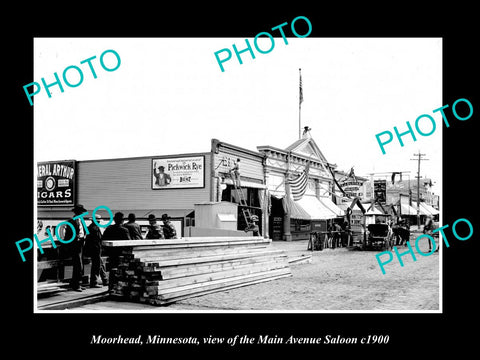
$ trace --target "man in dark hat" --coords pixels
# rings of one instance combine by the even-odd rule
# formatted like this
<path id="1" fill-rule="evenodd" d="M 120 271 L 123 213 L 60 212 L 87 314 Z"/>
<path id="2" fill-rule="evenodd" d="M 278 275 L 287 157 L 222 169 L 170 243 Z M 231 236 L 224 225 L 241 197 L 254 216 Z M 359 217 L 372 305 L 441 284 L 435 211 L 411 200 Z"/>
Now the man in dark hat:
<path id="1" fill-rule="evenodd" d="M 130 213 L 128 216 L 128 222 L 122 225 L 128 229 L 130 237 L 133 240 L 138 240 L 142 239 L 141 229 L 139 224 L 134 221 L 136 221 L 136 217 L 134 213 Z"/>
<path id="2" fill-rule="evenodd" d="M 164 172 L 164 166 L 160 166 L 156 169 L 158 169 L 158 171 L 154 171 L 154 175 L 156 179 L 155 184 L 159 186 L 165 186 L 171 183 L 171 179 L 170 175 Z"/>
<path id="3" fill-rule="evenodd" d="M 161 218 L 163 222 L 163 231 L 165 239 L 176 239 L 177 237 L 176 230 L 173 224 L 171 223 L 170 218 L 167 214 L 163 214 Z"/>
<path id="4" fill-rule="evenodd" d="M 97 285 L 97 280 L 99 276 L 102 281 L 103 285 L 107 285 L 108 281 L 105 266 L 101 257 L 102 243 L 102 234 L 99 227 L 91 218 L 92 222 L 88 227 L 89 233 L 86 237 L 84 249 L 84 256 L 89 256 L 91 259 L 90 287 L 95 288 L 102 287 L 99 285 Z M 95 214 L 96 222 L 100 223 L 102 217 L 98 214 Z"/>
<path id="5" fill-rule="evenodd" d="M 103 234 L 102 240 L 131 240 L 128 229 L 123 226 L 124 216 L 123 212 L 116 212 L 113 219 L 114 223 L 106 228 Z"/>
<path id="6" fill-rule="evenodd" d="M 71 257 L 73 269 L 72 270 L 72 277 L 70 283 L 71 288 L 76 291 L 81 291 L 86 288 L 80 286 L 83 275 L 83 271 L 82 250 L 85 238 L 85 232 L 80 215 L 89 212 L 80 204 L 76 204 L 71 210 L 76 215 L 67 221 L 74 227 L 66 226 L 65 229 L 64 240 L 73 239 L 64 245 L 67 251 L 67 255 Z M 75 234 L 73 233 L 73 229 L 75 230 Z"/>
<path id="7" fill-rule="evenodd" d="M 164 235 L 163 230 L 161 226 L 157 224 L 155 215 L 151 213 L 148 217 L 149 223 L 149 229 L 146 235 L 146 239 L 164 239 Z"/>

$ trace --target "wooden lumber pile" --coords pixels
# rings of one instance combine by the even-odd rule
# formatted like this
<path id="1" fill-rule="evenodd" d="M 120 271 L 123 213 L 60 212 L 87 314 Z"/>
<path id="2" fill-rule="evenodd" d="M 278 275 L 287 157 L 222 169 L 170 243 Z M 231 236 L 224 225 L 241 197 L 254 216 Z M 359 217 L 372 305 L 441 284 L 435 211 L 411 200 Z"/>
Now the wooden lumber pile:
<path id="1" fill-rule="evenodd" d="M 110 270 L 110 294 L 120 299 L 148 303 L 154 305 L 164 305 L 177 301 L 192 297 L 291 276 L 287 255 L 281 250 L 272 250 L 270 239 L 256 237 L 207 237 L 203 238 L 187 238 L 168 240 L 151 240 L 105 241 L 104 244 L 108 249 L 115 267 Z"/>
<path id="2" fill-rule="evenodd" d="M 66 285 L 61 283 L 55 282 L 41 282 L 37 284 L 37 297 L 44 297 L 54 295 L 60 292 L 66 291 L 65 286 Z"/>

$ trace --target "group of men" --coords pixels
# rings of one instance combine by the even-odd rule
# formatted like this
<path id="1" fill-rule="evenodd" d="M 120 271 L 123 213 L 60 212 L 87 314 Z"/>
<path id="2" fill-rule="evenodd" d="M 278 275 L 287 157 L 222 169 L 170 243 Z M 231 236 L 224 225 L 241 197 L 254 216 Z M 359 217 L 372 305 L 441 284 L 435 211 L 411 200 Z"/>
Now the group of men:
<path id="1" fill-rule="evenodd" d="M 341 225 L 333 221 L 334 220 L 330 221 L 327 229 L 329 233 L 328 241 L 325 246 L 333 249 L 341 247 L 346 247 L 348 238 L 348 225 L 346 221 Z"/>
<path id="2" fill-rule="evenodd" d="M 70 284 L 71 288 L 76 291 L 82 291 L 86 289 L 80 285 L 83 275 L 83 256 L 90 257 L 91 261 L 90 287 L 98 288 L 109 285 L 104 263 L 101 257 L 102 245 L 102 240 L 132 240 L 143 239 L 140 225 L 136 221 L 136 216 L 132 212 L 128 216 L 128 221 L 124 223 L 125 218 L 123 212 L 115 212 L 113 219 L 113 224 L 109 225 L 102 234 L 99 227 L 101 216 L 98 214 L 95 215 L 96 224 L 91 217 L 91 224 L 84 230 L 81 218 L 73 219 L 87 212 L 83 205 L 77 204 L 71 209 L 75 215 L 67 221 L 74 227 L 67 226 L 65 230 L 64 239 L 74 239 L 67 244 L 62 246 L 62 252 L 64 257 L 71 257 L 72 261 L 72 276 Z M 157 223 L 155 215 L 151 214 L 148 216 L 149 224 L 148 230 L 145 239 L 173 239 L 177 238 L 176 230 L 167 214 L 162 214 L 163 227 Z M 100 276 L 103 285 L 96 283 Z"/>

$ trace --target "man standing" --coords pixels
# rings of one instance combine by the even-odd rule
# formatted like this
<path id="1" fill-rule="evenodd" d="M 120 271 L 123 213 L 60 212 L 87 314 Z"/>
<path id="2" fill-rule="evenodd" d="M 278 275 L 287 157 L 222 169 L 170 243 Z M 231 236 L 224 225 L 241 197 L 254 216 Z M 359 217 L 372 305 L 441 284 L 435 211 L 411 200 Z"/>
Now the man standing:
<path id="1" fill-rule="evenodd" d="M 90 256 L 91 260 L 91 264 L 90 287 L 95 288 L 100 288 L 101 286 L 97 284 L 97 280 L 100 275 L 101 281 L 105 287 L 108 283 L 105 266 L 101 257 L 102 243 L 102 234 L 99 228 L 92 218 L 92 222 L 88 227 L 89 233 L 86 237 L 84 249 L 86 256 Z M 98 213 L 95 216 L 97 224 L 101 222 L 101 217 Z"/>
<path id="2" fill-rule="evenodd" d="M 176 230 L 173 224 L 171 223 L 170 218 L 167 214 L 163 214 L 161 218 L 163 222 L 163 231 L 165 239 L 176 239 L 177 237 Z"/>
<path id="3" fill-rule="evenodd" d="M 155 184 L 158 186 L 162 186 L 162 187 L 167 185 L 170 184 L 171 180 L 171 178 L 169 174 L 164 172 L 164 166 L 159 166 L 157 172 L 155 169 L 154 174 L 154 175 L 156 179 Z"/>
<path id="4" fill-rule="evenodd" d="M 68 254 L 71 256 L 73 269 L 72 270 L 72 277 L 70 283 L 71 288 L 76 291 L 80 292 L 86 288 L 80 286 L 83 274 L 82 250 L 85 238 L 85 232 L 80 218 L 74 219 L 76 217 L 87 212 L 83 205 L 77 204 L 71 210 L 76 215 L 67 221 L 74 227 L 66 226 L 65 231 L 64 240 L 68 240 L 73 239 L 66 245 Z M 74 228 L 75 234 L 72 232 Z"/>
<path id="5" fill-rule="evenodd" d="M 432 216 L 427 216 L 427 219 L 423 229 L 423 233 L 428 235 L 431 237 L 433 237 L 433 232 L 432 234 L 433 228 L 433 221 Z M 429 252 L 431 252 L 432 248 L 432 243 L 429 237 L 429 243 L 428 241 L 429 247 Z"/>
<path id="6" fill-rule="evenodd" d="M 136 221 L 136 217 L 134 213 L 130 213 L 128 216 L 128 222 L 122 225 L 128 229 L 130 237 L 132 240 L 143 239 L 142 237 L 140 225 L 135 222 Z"/>
<path id="7" fill-rule="evenodd" d="M 163 230 L 161 226 L 157 224 L 155 215 L 151 213 L 148 217 L 149 223 L 149 229 L 146 235 L 146 239 L 164 239 L 164 235 Z"/>
<path id="8" fill-rule="evenodd" d="M 116 212 L 113 219 L 115 223 L 111 225 L 106 228 L 103 234 L 103 240 L 131 240 L 128 229 L 123 226 L 124 214 L 120 212 Z"/>

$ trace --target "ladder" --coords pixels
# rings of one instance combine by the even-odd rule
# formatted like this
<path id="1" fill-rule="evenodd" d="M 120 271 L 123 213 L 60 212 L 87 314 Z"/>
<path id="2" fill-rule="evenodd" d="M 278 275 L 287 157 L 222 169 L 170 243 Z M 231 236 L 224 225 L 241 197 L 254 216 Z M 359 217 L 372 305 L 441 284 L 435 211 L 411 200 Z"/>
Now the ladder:
<path id="1" fill-rule="evenodd" d="M 238 170 L 238 164 L 236 164 L 229 172 L 232 179 L 234 188 L 240 203 L 241 210 L 247 226 L 245 229 L 245 231 L 255 230 L 256 226 L 252 218 L 252 215 L 249 208 L 248 209 L 248 204 L 245 198 L 245 196 L 241 188 L 240 174 Z"/>

